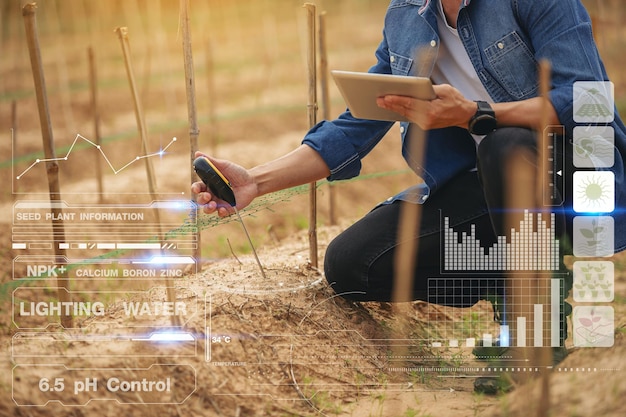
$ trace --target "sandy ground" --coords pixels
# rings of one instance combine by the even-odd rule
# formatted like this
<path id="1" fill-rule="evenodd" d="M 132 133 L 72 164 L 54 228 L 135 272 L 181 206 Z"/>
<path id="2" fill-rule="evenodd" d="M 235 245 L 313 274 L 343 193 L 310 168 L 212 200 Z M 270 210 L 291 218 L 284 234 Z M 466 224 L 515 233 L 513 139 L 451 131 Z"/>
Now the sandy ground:
<path id="1" fill-rule="evenodd" d="M 207 258 L 200 271 L 173 280 L 177 301 L 184 303 L 186 314 L 179 330 L 195 335 L 194 345 L 165 346 L 124 342 L 124 335 L 156 331 L 169 328 L 168 316 L 142 317 L 126 315 L 123 304 L 129 300 L 155 302 L 167 301 L 166 282 L 75 282 L 76 290 L 109 293 L 105 317 L 90 317 L 79 320 L 79 329 L 59 332 L 53 325 L 33 340 L 16 317 L 1 341 L 6 351 L 27 352 L 25 358 L 2 362 L 4 395 L 20 404 L 42 404 L 55 397 L 71 408 L 50 403 L 45 407 L 19 407 L 8 401 L 0 410 L 1 415 L 101 415 L 119 411 L 127 415 L 146 415 L 147 410 L 168 415 L 258 415 L 423 416 L 528 415 L 529 397 L 533 408 L 539 401 L 542 380 L 538 378 L 520 386 L 507 395 L 493 396 L 477 395 L 472 391 L 475 376 L 489 374 L 484 364 L 475 360 L 468 349 L 432 350 L 423 341 L 443 321 L 462 322 L 469 309 L 439 310 L 420 301 L 398 309 L 389 303 L 351 303 L 334 294 L 319 271 L 310 265 L 306 230 L 285 234 L 284 227 L 268 228 L 275 217 L 307 206 L 300 193 L 278 198 L 250 216 L 244 210 L 244 220 L 251 229 L 267 278 L 263 278 L 245 242 L 235 245 L 216 242 L 215 235 L 226 228 L 234 241 L 243 237 L 239 223 L 208 223 L 202 238 L 209 247 L 221 246 L 226 256 Z M 613 348 L 577 349 L 550 376 L 550 397 L 554 415 L 622 415 L 624 410 L 619 398 L 625 391 L 621 369 L 624 352 L 624 304 L 621 295 L 615 301 L 615 342 Z M 106 381 L 113 376 L 160 378 L 171 375 L 177 388 L 163 397 L 150 392 L 133 395 L 115 395 L 101 387 L 99 395 L 116 401 L 89 401 L 90 395 L 65 392 L 55 395 L 36 389 L 43 378 L 62 378 L 72 387 L 88 378 Z M 327 243 L 352 221 L 344 218 L 339 225 L 319 227 L 320 263 Z M 143 170 L 135 169 L 119 180 L 140 187 Z M 482 302 L 471 310 L 488 321 L 492 308 Z M 272 152 L 289 147 L 294 135 L 284 135 L 272 147 Z M 616 293 L 623 295 L 624 273 L 616 275 Z M 377 187 L 374 179 L 355 184 L 371 190 Z M 36 299 L 41 293 L 19 292 L 19 297 Z M 7 322 L 17 310 L 3 309 Z M 181 160 L 164 158 L 162 163 L 176 165 Z M 79 181 L 66 189 L 82 189 L 85 185 Z M 114 189 L 118 185 L 110 178 L 106 185 Z M 268 147 L 258 146 L 253 151 L 257 155 Z M 105 342 L 91 339 L 99 335 Z M 8 232 L 8 222 L 1 225 Z M 125 289 L 123 295 L 114 289 Z"/>

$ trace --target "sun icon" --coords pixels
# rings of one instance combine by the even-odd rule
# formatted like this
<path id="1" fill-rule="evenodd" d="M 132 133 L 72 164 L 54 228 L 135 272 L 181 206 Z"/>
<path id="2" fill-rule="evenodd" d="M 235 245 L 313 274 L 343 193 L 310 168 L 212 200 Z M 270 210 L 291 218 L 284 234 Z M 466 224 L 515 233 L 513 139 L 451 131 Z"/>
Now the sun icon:
<path id="1" fill-rule="evenodd" d="M 596 213 L 612 212 L 614 209 L 614 193 L 615 183 L 614 174 L 609 171 L 578 171 L 573 174 L 574 190 L 573 210 L 577 212 Z"/>

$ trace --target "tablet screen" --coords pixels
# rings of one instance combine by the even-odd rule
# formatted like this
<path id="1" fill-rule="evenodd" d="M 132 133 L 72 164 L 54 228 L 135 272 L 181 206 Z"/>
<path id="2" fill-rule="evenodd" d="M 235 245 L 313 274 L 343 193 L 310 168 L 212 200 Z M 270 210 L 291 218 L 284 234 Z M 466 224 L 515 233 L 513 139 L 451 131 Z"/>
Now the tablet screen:
<path id="1" fill-rule="evenodd" d="M 436 98 L 430 78 L 385 74 L 343 71 L 335 70 L 331 73 L 347 105 L 354 117 L 373 120 L 396 121 L 408 121 L 405 117 L 397 113 L 379 107 L 376 103 L 377 98 L 386 95 L 402 95 L 427 100 Z"/>

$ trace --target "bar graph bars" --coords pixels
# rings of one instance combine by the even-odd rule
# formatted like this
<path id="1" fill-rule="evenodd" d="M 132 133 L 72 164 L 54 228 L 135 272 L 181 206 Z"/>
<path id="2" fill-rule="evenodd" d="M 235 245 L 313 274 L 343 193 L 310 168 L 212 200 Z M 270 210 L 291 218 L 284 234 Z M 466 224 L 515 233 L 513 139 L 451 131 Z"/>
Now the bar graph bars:
<path id="1" fill-rule="evenodd" d="M 563 278 L 549 278 L 538 281 L 547 295 L 544 305 L 534 299 L 532 304 L 516 306 L 515 310 L 523 313 L 513 320 L 507 312 L 513 310 L 513 304 L 506 305 L 507 291 L 511 291 L 514 285 L 517 292 L 530 290 L 537 282 L 526 276 L 517 276 L 498 279 L 488 278 L 431 278 L 428 283 L 429 325 L 432 331 L 428 344 L 432 347 L 473 347 L 477 345 L 488 347 L 494 346 L 507 347 L 511 346 L 524 347 L 559 347 L 564 339 L 564 328 L 561 324 L 564 309 L 561 295 L 563 291 Z M 457 304 L 469 294 L 477 295 L 490 300 L 499 312 L 499 320 L 495 321 L 493 313 L 477 307 L 465 308 L 465 303 Z"/>
<path id="2" fill-rule="evenodd" d="M 542 218 L 541 213 L 537 214 L 537 221 L 534 220 L 535 216 L 526 209 L 523 218 L 520 222 L 519 232 L 511 228 L 510 243 L 505 236 L 499 236 L 496 243 L 487 250 L 476 237 L 475 225 L 471 225 L 470 232 L 457 232 L 450 225 L 449 217 L 444 217 L 444 263 L 443 267 L 445 271 L 554 271 L 559 269 L 560 258 L 559 249 L 559 241 L 555 236 L 555 213 L 550 214 L 549 226 Z"/>

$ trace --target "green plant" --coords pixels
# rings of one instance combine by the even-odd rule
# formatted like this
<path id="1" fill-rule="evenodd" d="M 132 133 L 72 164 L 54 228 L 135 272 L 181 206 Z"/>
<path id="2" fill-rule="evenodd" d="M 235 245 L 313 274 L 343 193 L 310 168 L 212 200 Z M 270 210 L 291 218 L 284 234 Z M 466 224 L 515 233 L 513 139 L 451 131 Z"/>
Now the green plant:
<path id="1" fill-rule="evenodd" d="M 341 407 L 333 401 L 329 392 L 317 390 L 317 388 L 313 378 L 307 375 L 302 378 L 302 391 L 312 406 L 323 414 L 339 414 L 343 412 Z"/>
<path id="2" fill-rule="evenodd" d="M 382 417 L 383 415 L 384 407 L 384 403 L 386 399 L 386 395 L 384 393 L 380 393 L 374 397 L 378 402 L 378 415 Z"/>
<path id="3" fill-rule="evenodd" d="M 413 408 L 409 407 L 408 407 L 403 414 L 404 417 L 416 417 L 418 414 L 418 410 L 414 410 Z"/>

